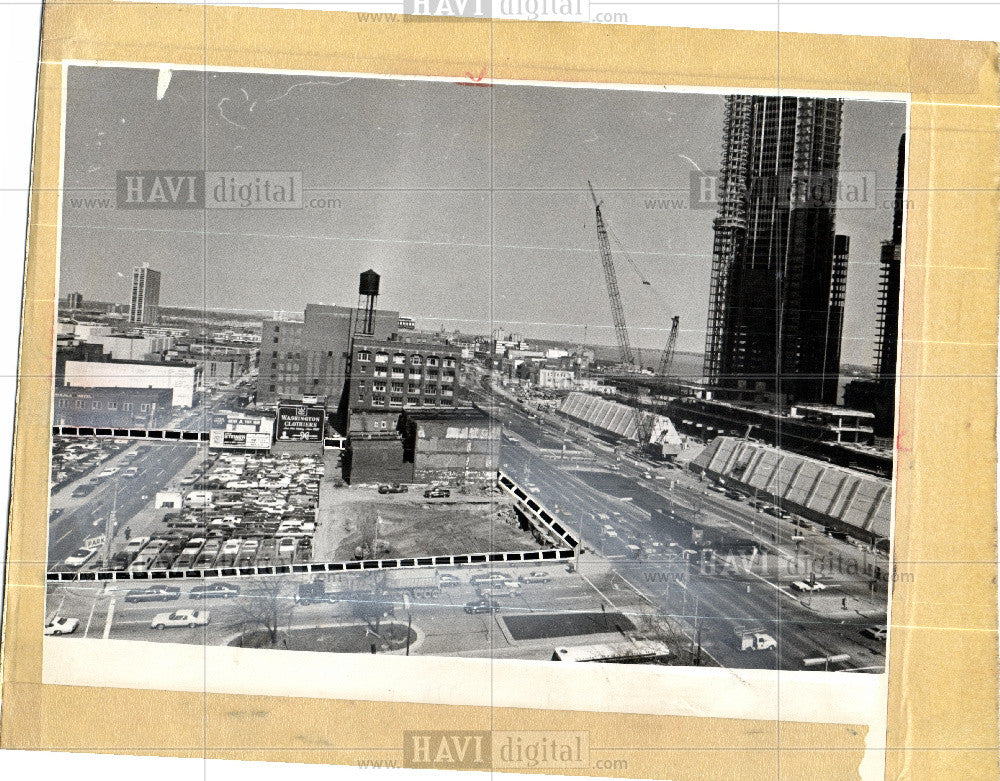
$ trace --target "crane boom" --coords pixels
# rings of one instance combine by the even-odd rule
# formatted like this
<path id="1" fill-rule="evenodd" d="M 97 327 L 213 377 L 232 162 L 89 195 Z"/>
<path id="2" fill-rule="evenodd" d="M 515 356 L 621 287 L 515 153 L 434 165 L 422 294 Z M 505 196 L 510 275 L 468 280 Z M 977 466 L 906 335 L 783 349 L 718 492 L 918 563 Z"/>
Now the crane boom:
<path id="1" fill-rule="evenodd" d="M 627 371 L 632 371 L 634 367 L 633 354 L 628 335 L 622 302 L 611 252 L 607 226 L 604 222 L 601 206 L 589 180 L 588 185 L 595 207 L 598 242 L 605 279 L 611 304 L 612 314 L 618 344 L 620 360 Z M 640 449 L 645 448 L 651 436 L 651 427 L 646 415 L 639 405 L 637 384 L 631 380 L 626 380 L 623 387 L 628 405 L 632 410 L 637 439 Z M 636 267 L 637 273 L 641 274 Z"/>
<path id="2" fill-rule="evenodd" d="M 633 364 L 633 355 L 628 335 L 622 302 L 611 252 L 607 228 L 604 222 L 601 207 L 603 203 L 598 201 L 589 180 L 588 185 L 595 207 L 598 244 L 608 292 L 610 300 L 613 320 L 618 345 L 620 362 L 627 367 L 631 368 Z"/>
<path id="3" fill-rule="evenodd" d="M 661 357 L 658 368 L 657 374 L 661 376 L 667 376 L 672 366 L 678 333 L 679 327 L 679 316 L 673 316 L 671 323 L 671 327 L 667 343 Z"/>

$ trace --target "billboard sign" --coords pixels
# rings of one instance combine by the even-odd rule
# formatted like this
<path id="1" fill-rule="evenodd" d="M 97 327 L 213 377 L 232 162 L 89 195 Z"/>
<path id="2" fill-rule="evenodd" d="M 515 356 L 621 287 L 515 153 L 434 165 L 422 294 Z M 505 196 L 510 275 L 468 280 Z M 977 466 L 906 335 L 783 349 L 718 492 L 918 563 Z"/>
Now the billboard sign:
<path id="1" fill-rule="evenodd" d="M 325 407 L 302 404 L 279 403 L 277 411 L 276 430 L 276 441 L 283 442 L 321 442 L 323 437 L 325 418 Z"/>
<path id="2" fill-rule="evenodd" d="M 209 446 L 213 448 L 265 450 L 271 448 L 273 428 L 273 423 L 269 418 L 254 417 L 236 413 L 214 415 L 210 431 Z"/>
<path id="3" fill-rule="evenodd" d="M 214 448 L 235 449 L 269 449 L 271 445 L 271 433 L 243 432 L 212 429 L 210 433 L 209 445 Z"/>

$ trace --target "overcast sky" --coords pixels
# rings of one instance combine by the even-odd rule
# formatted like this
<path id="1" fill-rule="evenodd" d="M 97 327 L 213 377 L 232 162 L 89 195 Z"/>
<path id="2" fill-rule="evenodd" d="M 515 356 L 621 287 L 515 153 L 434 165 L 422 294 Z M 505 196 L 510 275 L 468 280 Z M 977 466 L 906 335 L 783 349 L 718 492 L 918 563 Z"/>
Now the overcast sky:
<path id="1" fill-rule="evenodd" d="M 525 86 L 476 87 L 442 82 L 176 71 L 159 101 L 156 70 L 74 66 L 69 71 L 60 293 L 80 292 L 88 299 L 128 301 L 131 267 L 146 262 L 163 274 L 160 304 L 246 310 L 300 312 L 308 302 L 356 304 L 358 272 L 371 267 L 383 275 L 380 305 L 417 318 L 418 325 L 485 333 L 493 326 L 534 336 L 580 340 L 615 343 L 586 180 L 594 182 L 608 223 L 637 266 L 636 273 L 616 244 L 617 272 L 633 343 L 662 350 L 673 314 L 681 317 L 680 351 L 703 350 L 708 297 L 714 210 L 673 208 L 654 199 L 687 199 L 691 171 L 718 169 L 722 144 L 723 96 L 666 92 Z M 306 195 L 339 200 L 337 208 L 229 211 L 129 211 L 84 206 L 74 199 L 113 193 L 117 169 L 301 171 Z M 891 235 L 891 207 L 838 211 L 837 230 L 851 237 L 843 361 L 870 364 L 874 337 L 879 243 Z M 891 201 L 898 139 L 905 126 L 904 104 L 855 101 L 845 104 L 841 171 L 872 171 L 886 201 Z"/>

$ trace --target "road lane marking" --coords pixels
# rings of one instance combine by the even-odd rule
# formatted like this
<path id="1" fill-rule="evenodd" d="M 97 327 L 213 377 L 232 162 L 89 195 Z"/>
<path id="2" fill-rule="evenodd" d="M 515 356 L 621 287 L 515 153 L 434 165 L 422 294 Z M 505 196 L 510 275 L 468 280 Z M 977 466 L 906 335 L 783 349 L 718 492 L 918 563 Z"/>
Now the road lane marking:
<path id="1" fill-rule="evenodd" d="M 84 633 L 84 637 L 88 636 L 89 631 L 94 612 L 96 608 L 97 601 L 96 597 L 95 597 L 89 614 Z"/>
<path id="2" fill-rule="evenodd" d="M 108 609 L 106 622 L 103 635 L 103 639 L 108 639 L 109 637 L 112 625 L 116 601 L 113 597 L 110 601 Z"/>

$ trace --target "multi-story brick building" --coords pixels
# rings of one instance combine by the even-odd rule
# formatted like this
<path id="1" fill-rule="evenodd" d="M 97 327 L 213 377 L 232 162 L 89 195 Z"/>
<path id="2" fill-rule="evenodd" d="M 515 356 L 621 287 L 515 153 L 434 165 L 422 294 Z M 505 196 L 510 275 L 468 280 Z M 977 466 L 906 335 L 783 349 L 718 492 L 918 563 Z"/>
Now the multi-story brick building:
<path id="1" fill-rule="evenodd" d="M 62 426 L 150 428 L 163 427 L 170 419 L 173 403 L 173 388 L 130 388 L 102 387 L 82 388 L 61 386 L 54 389 L 53 416 L 53 425 Z"/>
<path id="2" fill-rule="evenodd" d="M 365 337 L 355 337 L 350 367 L 350 385 L 348 394 L 349 428 L 351 432 L 394 431 L 400 414 L 405 409 L 450 409 L 458 405 L 461 364 L 461 349 L 447 344 L 431 342 L 411 342 L 395 339 L 384 340 Z"/>
<path id="3" fill-rule="evenodd" d="M 272 404 L 283 398 L 314 396 L 324 398 L 329 408 L 336 408 L 340 402 L 346 384 L 351 338 L 357 328 L 358 310 L 350 307 L 312 304 L 306 306 L 304 321 L 264 320 L 262 325 L 257 396 L 259 403 Z M 387 339 L 398 329 L 399 313 L 394 311 L 377 311 L 374 318 L 374 338 Z"/>

